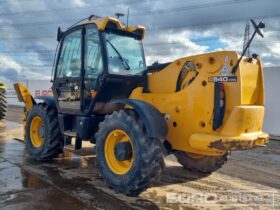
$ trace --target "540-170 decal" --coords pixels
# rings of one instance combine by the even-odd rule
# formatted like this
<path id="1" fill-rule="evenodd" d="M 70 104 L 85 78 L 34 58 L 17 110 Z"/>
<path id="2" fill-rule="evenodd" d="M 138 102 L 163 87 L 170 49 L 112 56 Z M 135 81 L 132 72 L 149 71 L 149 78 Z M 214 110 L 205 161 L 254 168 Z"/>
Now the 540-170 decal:
<path id="1" fill-rule="evenodd" d="M 209 77 L 208 80 L 208 82 L 237 82 L 237 76 L 212 76 L 214 77 Z"/>
<path id="2" fill-rule="evenodd" d="M 217 76 L 213 76 L 208 78 L 208 82 L 237 82 L 237 76 L 232 75 L 232 74 L 228 67 L 229 58 L 227 55 L 224 59 L 224 64 L 222 68 L 220 70 L 220 74 Z"/>

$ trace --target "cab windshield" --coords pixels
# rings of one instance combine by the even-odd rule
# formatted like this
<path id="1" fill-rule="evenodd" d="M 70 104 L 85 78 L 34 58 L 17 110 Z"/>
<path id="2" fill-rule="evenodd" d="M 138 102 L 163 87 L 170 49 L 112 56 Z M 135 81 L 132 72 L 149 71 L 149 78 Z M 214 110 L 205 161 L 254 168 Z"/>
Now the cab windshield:
<path id="1" fill-rule="evenodd" d="M 106 32 L 105 37 L 108 55 L 108 65 L 109 63 L 108 69 L 110 74 L 125 75 L 142 75 L 146 68 L 143 49 L 142 42 L 134 37 L 121 35 L 114 33 Z"/>

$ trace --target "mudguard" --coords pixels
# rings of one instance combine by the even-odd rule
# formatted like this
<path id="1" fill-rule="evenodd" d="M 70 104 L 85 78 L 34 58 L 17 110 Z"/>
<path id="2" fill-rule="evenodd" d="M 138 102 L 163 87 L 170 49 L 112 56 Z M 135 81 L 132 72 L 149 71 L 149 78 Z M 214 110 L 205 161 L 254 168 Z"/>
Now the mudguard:
<path id="1" fill-rule="evenodd" d="M 168 127 L 163 114 L 157 109 L 153 106 L 143 101 L 134 99 L 121 99 L 113 101 L 110 103 L 117 104 L 130 105 L 139 115 L 143 121 L 145 126 L 147 130 L 147 133 L 149 137 L 156 138 L 165 139 L 168 131 Z"/>
<path id="2" fill-rule="evenodd" d="M 36 96 L 35 99 L 36 101 L 36 99 L 44 101 L 47 105 L 51 106 L 52 108 L 56 110 L 57 109 L 56 106 L 55 101 L 53 96 Z"/>

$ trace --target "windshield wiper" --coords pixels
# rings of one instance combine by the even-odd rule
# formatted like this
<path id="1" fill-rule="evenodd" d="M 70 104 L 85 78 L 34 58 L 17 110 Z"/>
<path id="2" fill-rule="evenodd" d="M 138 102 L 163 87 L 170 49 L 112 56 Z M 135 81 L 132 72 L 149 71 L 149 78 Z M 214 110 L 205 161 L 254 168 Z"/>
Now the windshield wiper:
<path id="1" fill-rule="evenodd" d="M 107 39 L 106 40 L 115 51 L 118 55 L 119 59 L 120 59 L 122 64 L 126 70 L 130 70 L 131 69 L 129 65 L 125 59 L 123 58 L 121 54 L 111 42 Z"/>

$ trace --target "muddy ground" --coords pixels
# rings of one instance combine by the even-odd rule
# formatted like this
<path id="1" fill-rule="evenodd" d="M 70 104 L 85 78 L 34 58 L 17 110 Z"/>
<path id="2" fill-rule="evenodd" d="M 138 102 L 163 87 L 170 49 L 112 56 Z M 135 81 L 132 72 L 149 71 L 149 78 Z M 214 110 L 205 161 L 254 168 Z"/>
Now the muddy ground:
<path id="1" fill-rule="evenodd" d="M 166 163 L 167 167 L 162 176 L 161 182 L 145 191 L 138 197 L 128 197 L 108 189 L 99 177 L 95 163 L 95 157 L 92 147 L 87 147 L 78 152 L 73 152 L 71 147 L 66 148 L 65 157 L 49 162 L 39 162 L 31 160 L 26 154 L 22 140 L 21 109 L 10 107 L 6 121 L 0 123 L 0 209 L 74 209 L 280 209 L 280 141 L 271 141 L 267 147 L 246 151 L 234 152 L 226 165 L 221 169 L 211 175 L 207 175 L 185 171 L 176 161 L 173 156 L 166 157 Z"/>

